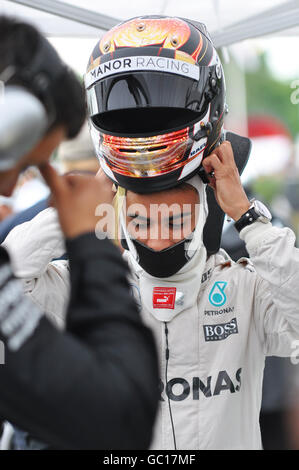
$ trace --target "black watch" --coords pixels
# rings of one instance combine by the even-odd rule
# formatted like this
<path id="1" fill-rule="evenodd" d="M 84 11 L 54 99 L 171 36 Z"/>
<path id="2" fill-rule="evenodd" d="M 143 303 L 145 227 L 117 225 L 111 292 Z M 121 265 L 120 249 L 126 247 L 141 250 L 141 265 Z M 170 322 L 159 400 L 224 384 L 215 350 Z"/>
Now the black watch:
<path id="1" fill-rule="evenodd" d="M 236 221 L 234 225 L 238 232 L 239 232 L 245 227 L 252 224 L 257 220 L 263 223 L 267 223 L 271 221 L 272 217 L 270 212 L 264 204 L 259 201 L 253 199 L 249 201 L 252 203 L 250 207 L 246 212 L 246 213 L 241 216 L 241 218 Z"/>

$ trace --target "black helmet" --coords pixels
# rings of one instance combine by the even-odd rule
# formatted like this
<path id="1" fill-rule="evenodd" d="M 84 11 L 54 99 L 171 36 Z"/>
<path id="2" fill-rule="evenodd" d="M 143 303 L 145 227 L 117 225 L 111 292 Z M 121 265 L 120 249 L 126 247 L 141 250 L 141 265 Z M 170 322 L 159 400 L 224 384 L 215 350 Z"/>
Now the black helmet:
<path id="1" fill-rule="evenodd" d="M 221 138 L 225 105 L 225 84 L 222 65 L 204 24 L 180 18 L 159 16 L 144 16 L 125 21 L 107 32 L 97 44 L 90 58 L 85 80 L 90 120 L 91 133 L 96 151 L 103 169 L 108 176 L 119 185 L 135 192 L 149 192 L 163 190 L 174 186 L 193 176 L 198 170 L 204 157 L 210 154 Z"/>

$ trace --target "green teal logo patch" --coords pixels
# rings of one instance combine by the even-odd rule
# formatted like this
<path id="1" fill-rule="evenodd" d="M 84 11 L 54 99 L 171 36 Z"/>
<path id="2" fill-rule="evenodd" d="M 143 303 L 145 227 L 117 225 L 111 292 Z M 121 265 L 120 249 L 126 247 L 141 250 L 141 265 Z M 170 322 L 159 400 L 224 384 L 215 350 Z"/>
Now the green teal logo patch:
<path id="1" fill-rule="evenodd" d="M 217 281 L 219 282 L 215 282 L 209 294 L 209 300 L 212 305 L 216 307 L 218 307 L 224 305 L 227 299 L 225 294 L 224 291 L 227 285 L 227 282 L 221 281 Z"/>

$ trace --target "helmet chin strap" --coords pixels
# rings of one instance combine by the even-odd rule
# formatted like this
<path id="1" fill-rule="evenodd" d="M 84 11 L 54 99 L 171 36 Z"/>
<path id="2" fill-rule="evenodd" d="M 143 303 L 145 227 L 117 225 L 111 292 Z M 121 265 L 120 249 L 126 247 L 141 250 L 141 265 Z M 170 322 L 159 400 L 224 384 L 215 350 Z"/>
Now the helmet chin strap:
<path id="1" fill-rule="evenodd" d="M 199 213 L 198 218 L 195 229 L 194 234 L 189 244 L 187 249 L 188 257 L 192 258 L 196 252 L 200 247 L 203 243 L 203 230 L 208 214 L 208 206 L 206 196 L 205 185 L 197 174 L 190 179 L 185 182 L 192 186 L 197 190 L 199 198 Z"/>
<path id="2" fill-rule="evenodd" d="M 207 187 L 208 214 L 203 233 L 203 241 L 209 255 L 217 253 L 220 249 L 222 229 L 225 215 L 217 202 L 212 187 Z M 246 137 L 224 130 L 224 131 L 221 137 L 221 141 L 226 140 L 231 143 L 235 161 L 240 175 L 241 175 L 247 163 L 251 149 L 251 141 Z M 201 166 L 201 168 L 198 173 L 204 182 L 208 182 L 208 178 Z"/>

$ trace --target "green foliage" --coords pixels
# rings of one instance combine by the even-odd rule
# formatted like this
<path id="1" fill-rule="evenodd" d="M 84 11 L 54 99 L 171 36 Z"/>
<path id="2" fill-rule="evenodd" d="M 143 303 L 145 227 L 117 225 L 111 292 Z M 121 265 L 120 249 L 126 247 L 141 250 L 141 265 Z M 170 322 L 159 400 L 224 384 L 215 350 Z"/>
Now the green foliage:
<path id="1" fill-rule="evenodd" d="M 271 204 L 272 200 L 278 195 L 283 193 L 284 183 L 282 177 L 272 175 L 270 176 L 263 176 L 256 179 L 252 185 L 252 189 L 254 194 L 258 195 L 259 198 L 267 204 Z"/>
<path id="2" fill-rule="evenodd" d="M 282 81 L 274 77 L 267 62 L 267 55 L 264 53 L 258 56 L 258 66 L 252 71 L 247 70 L 245 74 L 246 88 L 246 95 L 248 111 L 248 115 L 271 115 L 279 119 L 286 126 L 293 137 L 296 137 L 299 133 L 299 104 L 293 104 L 291 101 L 291 96 L 295 89 L 291 87 L 292 80 L 299 79 L 299 75 L 287 81 Z M 229 77 L 237 73 L 241 73 L 240 69 L 237 63 L 231 54 L 229 64 L 224 64 L 224 71 L 227 78 L 227 87 L 229 87 Z M 218 52 L 221 58 L 221 51 Z"/>
<path id="3" fill-rule="evenodd" d="M 268 66 L 265 53 L 259 57 L 259 67 L 253 72 L 246 72 L 246 86 L 247 96 L 248 114 L 269 114 L 276 117 L 286 125 L 294 138 L 299 132 L 299 104 L 296 105 L 292 103 L 290 98 L 294 89 L 290 86 L 292 81 L 281 81 L 275 78 L 271 75 L 271 71 Z"/>

